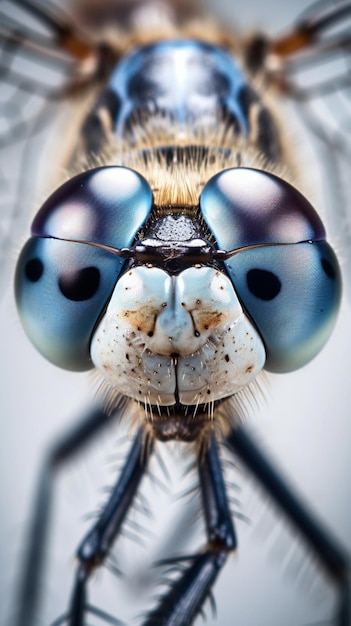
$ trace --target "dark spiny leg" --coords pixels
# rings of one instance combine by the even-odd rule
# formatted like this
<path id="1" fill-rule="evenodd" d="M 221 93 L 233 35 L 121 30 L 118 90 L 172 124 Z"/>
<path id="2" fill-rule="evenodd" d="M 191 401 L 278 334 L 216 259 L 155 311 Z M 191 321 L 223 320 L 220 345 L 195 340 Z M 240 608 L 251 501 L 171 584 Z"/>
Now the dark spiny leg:
<path id="1" fill-rule="evenodd" d="M 28 550 L 22 568 L 22 573 L 16 605 L 18 611 L 13 626 L 37 626 L 36 616 L 40 593 L 42 571 L 44 563 L 48 532 L 54 479 L 58 468 L 79 449 L 98 431 L 113 419 L 116 415 L 108 415 L 100 409 L 96 408 L 50 448 L 47 453 L 41 468 L 34 505 L 34 514 L 28 539 Z"/>
<path id="2" fill-rule="evenodd" d="M 215 439 L 212 434 L 209 447 L 203 458 L 199 459 L 199 468 L 200 482 L 207 532 L 208 544 L 202 552 L 192 558 L 190 564 L 169 590 L 161 599 L 159 605 L 149 615 L 143 626 L 155 626 L 159 624 L 163 626 L 186 626 L 191 624 L 201 609 L 221 569 L 225 563 L 229 552 L 236 548 L 236 539 L 232 520 L 226 494 L 222 471 Z"/>
<path id="3" fill-rule="evenodd" d="M 279 507 L 295 525 L 302 536 L 320 560 L 325 569 L 333 579 L 340 591 L 340 604 L 337 617 L 337 626 L 350 626 L 351 621 L 350 590 L 350 565 L 349 558 L 335 540 L 331 537 L 311 514 L 308 509 L 297 497 L 274 467 L 254 442 L 242 425 L 233 430 L 227 439 L 228 446 L 246 465 L 268 492 Z"/>
<path id="4" fill-rule="evenodd" d="M 145 451 L 141 430 L 136 436 L 116 485 L 97 522 L 81 543 L 77 553 L 79 564 L 72 596 L 69 614 L 69 626 L 84 626 L 84 617 L 88 609 L 86 602 L 86 588 L 89 577 L 96 567 L 102 564 L 119 532 L 126 515 L 129 510 L 141 480 L 145 472 L 149 454 Z"/>

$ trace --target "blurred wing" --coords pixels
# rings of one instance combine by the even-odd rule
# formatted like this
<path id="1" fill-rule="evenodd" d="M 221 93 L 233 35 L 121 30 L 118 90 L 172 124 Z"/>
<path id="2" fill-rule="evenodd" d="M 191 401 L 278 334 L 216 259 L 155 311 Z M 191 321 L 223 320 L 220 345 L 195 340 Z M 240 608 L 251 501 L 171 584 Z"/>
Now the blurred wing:
<path id="1" fill-rule="evenodd" d="M 71 21 L 50 2 L 28 0 L 1 2 L 0 15 L 0 180 L 1 185 L 0 212 L 0 282 L 7 276 L 15 254 L 14 245 L 32 213 L 31 201 L 37 173 L 33 156 L 37 151 L 45 133 L 64 99 L 78 91 L 95 76 L 97 55 L 94 49 L 74 25 L 70 27 Z"/>
<path id="2" fill-rule="evenodd" d="M 323 0 L 315 3 L 301 15 L 293 29 L 284 35 L 265 44 L 264 67 L 269 77 L 280 90 L 292 97 L 309 132 L 311 141 L 316 143 L 320 158 L 322 195 L 325 207 L 329 234 L 339 253 L 345 276 L 349 276 L 351 269 L 351 256 L 349 252 L 351 241 L 351 183 L 350 176 L 351 154 L 351 2 L 347 0 Z M 347 288 L 351 291 L 350 280 Z"/>

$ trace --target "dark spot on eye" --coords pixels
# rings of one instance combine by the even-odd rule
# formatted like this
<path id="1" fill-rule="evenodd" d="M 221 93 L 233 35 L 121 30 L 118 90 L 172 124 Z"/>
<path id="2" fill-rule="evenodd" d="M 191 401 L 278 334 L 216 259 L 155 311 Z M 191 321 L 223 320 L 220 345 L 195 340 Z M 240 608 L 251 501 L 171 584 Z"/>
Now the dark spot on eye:
<path id="1" fill-rule="evenodd" d="M 269 301 L 275 298 L 279 293 L 281 289 L 281 282 L 275 274 L 269 271 L 260 269 L 251 269 L 247 274 L 247 285 L 251 293 L 258 298 L 265 301 Z"/>
<path id="2" fill-rule="evenodd" d="M 31 282 L 35 283 L 40 279 L 42 275 L 44 270 L 44 266 L 42 261 L 38 258 L 34 258 L 29 261 L 28 262 L 25 267 L 25 275 L 27 279 Z"/>
<path id="3" fill-rule="evenodd" d="M 82 301 L 89 300 L 96 292 L 99 286 L 100 280 L 100 272 L 97 267 L 87 267 L 76 271 L 68 272 L 60 276 L 59 281 L 59 287 L 63 295 L 68 299 L 74 301 Z"/>
<path id="4" fill-rule="evenodd" d="M 228 354 L 226 354 L 225 357 L 224 356 L 226 362 L 229 362 L 230 360 L 230 358 Z"/>
<path id="5" fill-rule="evenodd" d="M 321 264 L 323 269 L 325 273 L 330 279 L 335 280 L 336 276 L 335 268 L 330 261 L 324 258 L 321 260 Z"/>

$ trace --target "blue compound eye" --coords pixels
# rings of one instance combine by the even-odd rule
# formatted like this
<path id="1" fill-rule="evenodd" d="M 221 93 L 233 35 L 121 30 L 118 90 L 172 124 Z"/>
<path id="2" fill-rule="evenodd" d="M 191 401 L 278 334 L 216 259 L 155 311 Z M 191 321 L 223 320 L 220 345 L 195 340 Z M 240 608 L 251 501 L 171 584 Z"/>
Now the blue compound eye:
<path id="1" fill-rule="evenodd" d="M 246 310 L 260 332 L 265 344 L 267 356 L 265 369 L 275 372 L 288 372 L 303 366 L 313 358 L 322 348 L 328 339 L 334 327 L 339 307 L 341 295 L 341 277 L 337 260 L 329 244 L 325 241 L 289 245 L 265 246 L 244 250 L 226 262 L 227 269 L 236 290 Z"/>
<path id="2" fill-rule="evenodd" d="M 70 180 L 57 190 L 42 207 L 33 222 L 32 237 L 23 248 L 17 265 L 15 283 L 16 300 L 22 323 L 27 334 L 37 349 L 53 363 L 67 369 L 79 371 L 93 368 L 90 356 L 90 340 L 95 327 L 111 295 L 124 263 L 123 259 L 93 244 L 100 244 L 115 247 L 128 247 L 149 215 L 152 205 L 152 195 L 149 185 L 138 173 L 123 167 L 108 167 L 89 171 Z"/>
<path id="3" fill-rule="evenodd" d="M 258 170 L 246 168 L 233 168 L 217 173 L 205 186 L 200 197 L 200 206 L 204 218 L 216 240 L 218 247 L 227 250 L 232 250 L 250 245 L 274 243 L 296 243 L 302 241 L 326 239 L 324 227 L 317 213 L 307 199 L 290 184 L 274 175 Z"/>
<path id="4" fill-rule="evenodd" d="M 212 178 L 203 189 L 200 200 L 203 215 L 220 248 L 238 251 L 224 263 L 240 299 L 248 314 L 256 325 L 265 343 L 267 357 L 265 369 L 276 372 L 287 372 L 303 366 L 319 352 L 328 339 L 334 326 L 341 298 L 341 276 L 337 260 L 330 246 L 325 240 L 325 232 L 321 220 L 311 205 L 294 187 L 277 177 L 267 173 L 251 169 L 237 168 L 223 171 Z"/>
<path id="5" fill-rule="evenodd" d="M 32 237 L 23 248 L 17 265 L 15 283 L 16 300 L 23 327 L 33 344 L 47 359 L 63 368 L 78 371 L 93 368 L 90 358 L 90 339 L 96 324 L 112 292 L 122 267 L 123 260 L 95 246 L 46 238 Z"/>
<path id="6" fill-rule="evenodd" d="M 151 189 L 146 180 L 135 171 L 128 168 L 111 166 L 94 169 L 83 173 L 69 180 L 55 191 L 48 199 L 40 209 L 33 222 L 31 231 L 33 236 L 50 237 L 67 240 L 84 241 L 119 248 L 129 246 L 145 221 L 150 213 L 153 201 Z"/>

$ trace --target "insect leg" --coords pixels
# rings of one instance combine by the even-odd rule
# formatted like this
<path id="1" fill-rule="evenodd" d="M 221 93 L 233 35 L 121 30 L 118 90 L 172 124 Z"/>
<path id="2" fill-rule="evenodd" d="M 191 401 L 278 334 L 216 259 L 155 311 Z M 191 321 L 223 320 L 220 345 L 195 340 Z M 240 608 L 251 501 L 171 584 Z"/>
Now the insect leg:
<path id="1" fill-rule="evenodd" d="M 88 580 L 94 569 L 102 564 L 118 534 L 133 501 L 136 491 L 145 472 L 151 448 L 146 451 L 141 429 L 136 436 L 116 485 L 97 522 L 84 538 L 77 551 L 77 557 L 79 562 L 69 612 L 69 626 L 85 626 L 84 616 L 90 609 L 86 601 L 86 589 Z"/>
<path id="2" fill-rule="evenodd" d="M 236 548 L 236 538 L 226 493 L 222 470 L 214 435 L 211 435 L 209 447 L 203 457 L 199 458 L 198 465 L 202 498 L 205 515 L 208 543 L 204 550 L 190 559 L 190 565 L 186 567 L 183 573 L 160 600 L 159 605 L 149 615 L 143 626 L 154 626 L 158 624 L 165 626 L 183 626 L 192 624 L 210 593 L 213 585 L 230 552 Z"/>
<path id="3" fill-rule="evenodd" d="M 14 622 L 14 626 L 35 626 L 37 622 L 37 610 L 40 599 L 41 580 L 45 557 L 45 551 L 47 543 L 52 499 L 54 478 L 59 467 L 77 451 L 81 448 L 101 429 L 117 416 L 114 414 L 107 414 L 99 408 L 95 408 L 48 450 L 42 464 L 34 504 L 34 515 L 31 526 L 28 541 L 28 549 L 22 571 L 22 577 L 16 602 L 18 609 Z"/>
<path id="4" fill-rule="evenodd" d="M 232 431 L 226 440 L 229 448 L 236 456 L 240 458 L 297 528 L 299 532 L 322 563 L 325 569 L 330 575 L 340 591 L 340 602 L 337 617 L 337 626 L 348 626 L 351 621 L 351 609 L 349 560 L 343 549 L 337 543 L 324 529 L 309 511 L 307 507 L 301 502 L 268 459 L 257 446 L 242 424 Z"/>

